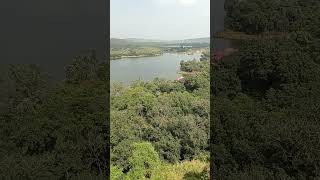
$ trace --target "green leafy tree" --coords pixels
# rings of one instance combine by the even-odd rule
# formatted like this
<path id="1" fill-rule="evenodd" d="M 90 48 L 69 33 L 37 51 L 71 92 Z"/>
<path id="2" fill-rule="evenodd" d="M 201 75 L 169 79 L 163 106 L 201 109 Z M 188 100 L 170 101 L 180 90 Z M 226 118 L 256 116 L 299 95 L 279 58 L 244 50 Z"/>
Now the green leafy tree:
<path id="1" fill-rule="evenodd" d="M 129 158 L 130 170 L 127 175 L 132 179 L 147 179 L 152 178 L 152 171 L 159 167 L 161 164 L 158 153 L 153 148 L 152 144 L 145 142 L 141 142 L 143 143 L 137 143 L 133 144 L 133 151 L 131 157 Z"/>

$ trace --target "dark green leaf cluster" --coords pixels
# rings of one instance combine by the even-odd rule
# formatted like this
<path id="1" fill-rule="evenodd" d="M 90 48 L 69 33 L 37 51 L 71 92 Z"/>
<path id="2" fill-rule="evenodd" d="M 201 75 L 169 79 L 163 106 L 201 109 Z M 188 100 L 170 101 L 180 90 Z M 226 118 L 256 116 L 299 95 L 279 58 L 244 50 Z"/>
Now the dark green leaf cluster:
<path id="1" fill-rule="evenodd" d="M 229 28 L 235 30 L 249 33 L 278 32 L 295 32 L 297 31 L 312 32 L 312 35 L 317 36 L 319 39 L 320 33 L 319 29 L 320 23 L 320 2 L 317 0 L 267 0 L 269 1 L 261 0 L 226 0 L 225 7 L 227 11 L 227 24 Z"/>
<path id="2" fill-rule="evenodd" d="M 319 137 L 320 121 L 319 117 L 320 103 L 320 65 L 315 57 L 320 55 L 319 51 L 310 53 L 313 45 L 301 43 L 294 38 L 281 41 L 271 40 L 248 41 L 241 44 L 238 52 L 213 64 L 212 79 L 212 90 L 211 109 L 213 110 L 211 118 L 211 148 L 212 162 L 215 168 L 214 173 L 217 179 L 316 179 L 320 177 L 320 146 Z"/>
<path id="3" fill-rule="evenodd" d="M 106 104 L 108 95 L 108 91 L 106 78 L 107 73 L 106 64 L 98 63 L 94 56 L 83 56 L 75 58 L 73 63 L 66 68 L 66 74 L 67 78 L 64 82 L 52 83 L 48 78 L 38 67 L 30 65 L 15 65 L 6 70 L 2 77 L 1 88 L 0 133 L 1 137 L 0 142 L 0 179 L 80 179 L 78 178 L 91 179 L 105 178 L 109 167 L 108 165 L 109 151 L 107 147 L 108 125 L 107 119 L 108 115 L 108 110 Z"/>

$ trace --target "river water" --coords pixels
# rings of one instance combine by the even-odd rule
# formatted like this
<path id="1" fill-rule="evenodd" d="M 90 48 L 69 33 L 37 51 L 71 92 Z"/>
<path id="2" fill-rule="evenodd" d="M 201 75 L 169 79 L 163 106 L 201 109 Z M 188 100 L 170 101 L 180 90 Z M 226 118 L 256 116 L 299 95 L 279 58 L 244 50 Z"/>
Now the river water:
<path id="1" fill-rule="evenodd" d="M 0 30 L 0 67 L 4 64 L 37 64 L 58 79 L 64 78 L 64 66 L 71 63 L 73 57 L 80 54 L 84 50 L 93 48 L 98 50 L 99 59 L 103 59 L 106 47 L 105 34 L 106 30 L 105 23 L 107 17 L 104 17 L 104 10 L 102 4 L 91 3 L 87 0 L 79 0 L 75 3 L 70 0 L 70 7 L 60 6 L 66 1 L 60 0 L 52 1 L 50 5 L 59 8 L 63 8 L 58 11 L 47 12 L 44 7 L 49 7 L 48 3 L 43 3 L 33 0 L 26 3 L 15 3 L 9 0 L 0 6 L 0 19 L 2 23 Z M 166 54 L 158 57 L 128 58 L 111 62 L 111 81 L 119 81 L 131 82 L 132 80 L 141 78 L 145 80 L 149 80 L 158 77 L 169 79 L 174 79 L 178 76 L 179 64 L 181 60 L 189 60 L 194 58 L 193 56 L 172 54 Z M 211 13 L 213 18 L 213 32 L 224 30 L 224 0 L 213 0 L 214 8 Z M 215 39 L 213 45 L 214 49 L 223 49 L 230 46 L 230 41 L 219 39 Z M 72 4 L 78 4 L 76 9 Z M 201 55 L 195 55 L 196 58 Z M 90 11 L 89 15 L 86 11 Z"/>
<path id="2" fill-rule="evenodd" d="M 130 84 L 132 81 L 140 79 L 146 81 L 152 80 L 157 77 L 162 78 L 169 80 L 173 80 L 179 77 L 180 60 L 185 60 L 200 59 L 200 54 L 193 55 L 179 54 L 164 54 L 161 56 L 154 57 L 132 58 L 123 58 L 125 59 L 111 61 L 110 66 L 110 77 L 111 83 L 116 81 L 120 81 L 126 84 Z M 212 16 L 213 29 L 210 30 L 213 32 L 219 32 L 224 30 L 225 26 L 225 19 L 226 13 L 224 7 L 225 0 L 213 0 L 212 3 L 214 3 L 214 8 L 211 10 Z M 215 50 L 222 50 L 233 46 L 230 40 L 215 38 L 213 42 L 212 48 Z"/>
<path id="3" fill-rule="evenodd" d="M 151 57 L 131 58 L 124 58 L 119 60 L 115 60 L 111 61 L 110 66 L 110 79 L 111 83 L 116 82 L 114 81 L 122 82 L 129 85 L 132 81 L 142 79 L 140 80 L 148 81 L 152 80 L 157 77 L 169 80 L 173 80 L 179 78 L 180 63 L 183 59 L 184 61 L 195 60 L 199 60 L 201 55 L 202 54 L 196 54 L 192 55 L 171 53 L 166 53 L 160 56 Z"/>

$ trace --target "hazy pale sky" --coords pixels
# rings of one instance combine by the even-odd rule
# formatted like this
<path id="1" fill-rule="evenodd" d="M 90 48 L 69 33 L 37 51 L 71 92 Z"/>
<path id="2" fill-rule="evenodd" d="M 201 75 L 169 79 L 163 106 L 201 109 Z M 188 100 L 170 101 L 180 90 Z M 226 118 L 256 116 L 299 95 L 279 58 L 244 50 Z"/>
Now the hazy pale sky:
<path id="1" fill-rule="evenodd" d="M 210 36 L 210 0 L 111 0 L 111 9 L 110 26 L 111 30 L 110 33 L 112 38 L 140 38 L 153 39 L 174 40 L 195 38 L 208 37 Z"/>

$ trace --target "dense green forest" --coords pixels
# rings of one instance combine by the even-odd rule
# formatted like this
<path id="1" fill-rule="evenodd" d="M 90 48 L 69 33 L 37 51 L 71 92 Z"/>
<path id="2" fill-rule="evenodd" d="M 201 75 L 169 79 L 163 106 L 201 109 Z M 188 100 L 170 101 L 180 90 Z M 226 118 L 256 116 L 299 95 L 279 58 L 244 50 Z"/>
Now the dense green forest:
<path id="1" fill-rule="evenodd" d="M 109 156 L 108 141 L 109 130 L 108 119 L 108 108 L 106 104 L 108 100 L 109 85 L 107 80 L 108 70 L 107 64 L 98 62 L 94 55 L 85 55 L 87 56 L 76 57 L 72 63 L 66 67 L 66 79 L 58 83 L 51 81 L 47 74 L 41 71 L 39 67 L 32 65 L 14 65 L 3 68 L 0 81 L 0 179 L 46 180 L 51 179 L 69 180 L 74 179 L 105 179 L 109 169 L 108 160 Z"/>
<path id="2" fill-rule="evenodd" d="M 191 72 L 196 70 L 196 73 L 186 75 L 183 81 L 170 81 L 158 79 L 148 82 L 136 81 L 131 86 L 127 87 L 117 83 L 112 85 L 111 94 L 111 169 L 112 179 L 143 179 L 147 178 L 154 179 L 208 179 L 209 173 L 209 81 L 209 59 L 206 52 L 202 57 L 202 61 L 190 63 L 181 62 L 181 71 L 187 68 Z M 200 66 L 202 71 L 198 71 Z"/>
<path id="3" fill-rule="evenodd" d="M 258 39 L 241 41 L 238 52 L 213 63 L 211 69 L 211 108 L 212 112 L 211 121 L 211 138 L 212 173 L 214 178 L 224 180 L 253 180 L 257 179 L 266 180 L 275 179 L 309 180 L 320 178 L 320 113 L 320 88 L 319 11 L 320 6 L 319 1 L 307 0 L 292 0 L 284 1 L 272 0 L 268 1 L 254 0 L 235 1 L 230 0 L 226 3 L 228 26 L 231 30 L 254 34 L 270 31 L 282 32 L 288 34 L 279 39 Z"/>
<path id="4" fill-rule="evenodd" d="M 0 179 L 59 179 L 63 180 L 82 179 L 106 179 L 110 168 L 112 179 L 141 179 L 145 178 L 158 179 L 208 179 L 209 171 L 209 63 L 206 52 L 200 63 L 203 71 L 185 77 L 184 81 L 169 81 L 157 79 L 151 82 L 135 82 L 132 86 L 128 87 L 118 84 L 114 84 L 111 89 L 111 132 L 109 132 L 109 110 L 107 105 L 108 99 L 109 87 L 107 79 L 108 67 L 107 63 L 99 63 L 94 55 L 87 55 L 76 57 L 72 63 L 66 67 L 66 79 L 59 82 L 51 81 L 49 76 L 38 67 L 33 65 L 12 65 L 2 69 L 1 73 L 0 136 Z M 182 69 L 185 67 L 199 69 L 195 65 L 182 63 Z M 111 168 L 108 164 L 110 149 L 111 147 Z"/>
<path id="5" fill-rule="evenodd" d="M 227 11 L 227 28 L 237 31 L 256 34 L 266 32 L 285 32 L 283 33 L 301 31 L 307 32 L 315 36 L 319 37 L 320 31 L 319 27 L 320 25 L 320 1 L 316 0 L 270 0 L 266 1 L 262 0 L 226 0 L 225 7 Z"/>

